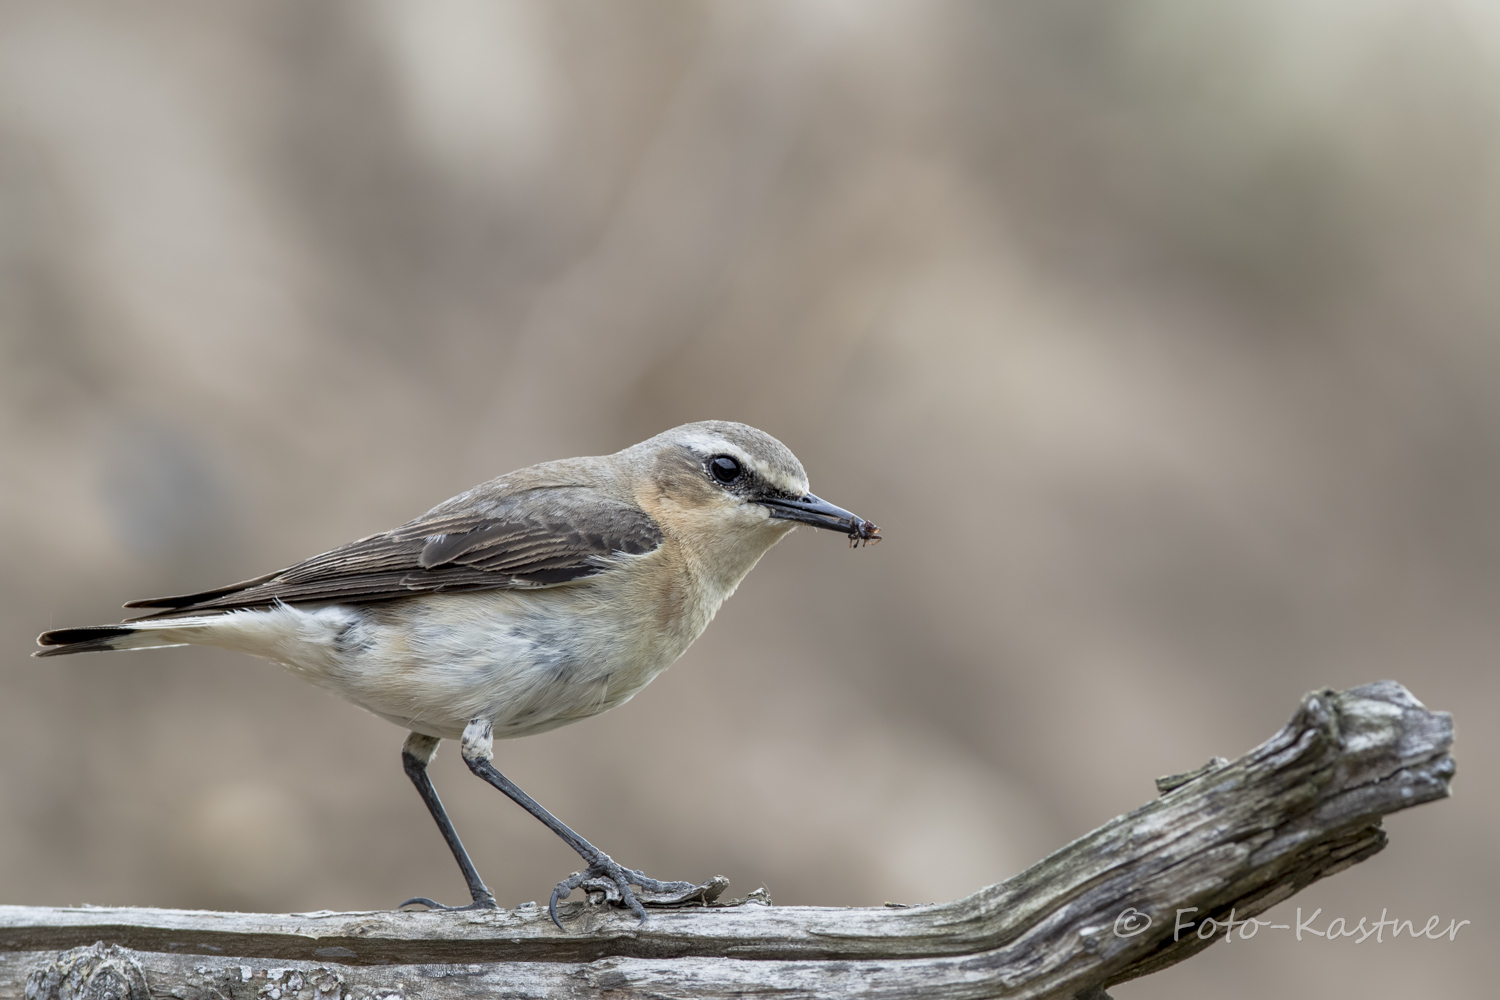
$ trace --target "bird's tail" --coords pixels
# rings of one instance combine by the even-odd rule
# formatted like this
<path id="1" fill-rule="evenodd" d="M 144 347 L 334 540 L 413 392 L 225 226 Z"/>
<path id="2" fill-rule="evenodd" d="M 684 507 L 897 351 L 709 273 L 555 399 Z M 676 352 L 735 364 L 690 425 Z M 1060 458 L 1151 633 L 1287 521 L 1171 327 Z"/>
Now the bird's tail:
<path id="1" fill-rule="evenodd" d="M 133 649 L 155 648 L 188 644 L 193 641 L 192 633 L 207 625 L 212 619 L 201 618 L 197 619 L 180 619 L 61 629 L 44 632 L 37 638 L 37 644 L 43 647 L 32 654 L 37 657 L 61 656 L 76 653 Z"/>

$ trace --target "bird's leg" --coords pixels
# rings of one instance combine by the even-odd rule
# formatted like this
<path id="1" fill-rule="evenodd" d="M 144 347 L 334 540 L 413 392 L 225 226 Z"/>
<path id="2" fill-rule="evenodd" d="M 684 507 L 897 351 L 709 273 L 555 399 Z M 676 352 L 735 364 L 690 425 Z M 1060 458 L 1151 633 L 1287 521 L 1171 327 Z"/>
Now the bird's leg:
<path id="1" fill-rule="evenodd" d="M 405 772 L 417 789 L 439 828 L 463 874 L 472 897 L 472 903 L 462 907 L 445 906 L 426 897 L 415 897 L 402 903 L 401 907 L 411 904 L 422 904 L 431 909 L 488 909 L 497 907 L 496 900 L 483 882 L 461 841 L 438 796 L 429 776 L 427 769 L 440 741 L 435 738 L 412 732 L 403 745 L 402 758 Z"/>
<path id="2" fill-rule="evenodd" d="M 717 878 L 701 885 L 678 881 L 664 882 L 649 878 L 639 871 L 626 869 L 568 827 L 497 770 L 492 764 L 493 744 L 491 721 L 476 718 L 466 727 L 462 740 L 462 756 L 472 771 L 505 794 L 549 828 L 582 857 L 588 868 L 564 880 L 555 887 L 549 902 L 549 913 L 554 923 L 561 929 L 556 907 L 559 900 L 586 883 L 596 883 L 608 900 L 618 894 L 618 901 L 632 910 L 643 922 L 647 913 L 631 886 L 637 886 L 651 897 L 648 901 L 664 905 L 675 905 L 692 900 L 710 902 L 727 887 L 727 880 Z"/>

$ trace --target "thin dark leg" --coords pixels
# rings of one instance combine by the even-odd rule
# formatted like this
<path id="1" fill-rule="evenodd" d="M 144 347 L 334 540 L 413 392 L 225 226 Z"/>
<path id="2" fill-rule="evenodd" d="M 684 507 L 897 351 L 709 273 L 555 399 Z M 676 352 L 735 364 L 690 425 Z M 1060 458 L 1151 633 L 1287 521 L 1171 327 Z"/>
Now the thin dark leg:
<path id="1" fill-rule="evenodd" d="M 620 900 L 642 920 L 646 917 L 645 909 L 629 886 L 636 885 L 649 892 L 672 898 L 672 902 L 694 898 L 707 902 L 719 894 L 727 883 L 717 879 L 701 885 L 685 882 L 663 882 L 649 878 L 639 871 L 624 868 L 571 829 L 506 777 L 493 766 L 491 724 L 483 720 L 475 720 L 465 730 L 461 753 L 470 770 L 501 791 L 549 828 L 580 855 L 587 864 L 586 871 L 574 874 L 557 885 L 549 902 L 549 913 L 554 923 L 561 928 L 556 909 L 558 901 L 583 884 L 595 880 L 607 880 L 620 895 Z"/>
<path id="2" fill-rule="evenodd" d="M 403 748 L 402 757 L 405 772 L 416 787 L 452 852 L 463 874 L 472 898 L 472 903 L 464 907 L 446 907 L 426 897 L 415 897 L 404 902 L 401 906 L 416 903 L 435 909 L 467 909 L 496 908 L 497 904 L 492 894 L 484 884 L 448 816 L 427 772 L 427 767 L 439 743 L 437 739 L 412 733 Z"/>

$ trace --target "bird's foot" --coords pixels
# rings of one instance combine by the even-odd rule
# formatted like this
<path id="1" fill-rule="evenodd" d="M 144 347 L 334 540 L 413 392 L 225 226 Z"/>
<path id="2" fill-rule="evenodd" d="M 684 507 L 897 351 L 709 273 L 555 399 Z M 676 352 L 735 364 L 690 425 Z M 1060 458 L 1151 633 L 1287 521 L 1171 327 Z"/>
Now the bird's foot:
<path id="1" fill-rule="evenodd" d="M 485 895 L 475 899 L 470 904 L 459 906 L 447 906 L 427 897 L 413 897 L 398 905 L 397 909 L 402 910 L 411 905 L 420 905 L 425 907 L 430 911 L 463 911 L 487 909 L 498 909 L 498 904 L 492 895 Z"/>
<path id="2" fill-rule="evenodd" d="M 701 884 L 678 881 L 659 881 L 645 876 L 641 871 L 626 869 L 601 852 L 585 871 L 574 873 L 555 887 L 549 902 L 549 914 L 556 925 L 562 929 L 557 913 L 557 902 L 581 887 L 592 901 L 626 906 L 643 922 L 646 917 L 645 906 L 674 907 L 694 904 L 706 905 L 719 897 L 729 886 L 728 878 L 717 876 Z"/>

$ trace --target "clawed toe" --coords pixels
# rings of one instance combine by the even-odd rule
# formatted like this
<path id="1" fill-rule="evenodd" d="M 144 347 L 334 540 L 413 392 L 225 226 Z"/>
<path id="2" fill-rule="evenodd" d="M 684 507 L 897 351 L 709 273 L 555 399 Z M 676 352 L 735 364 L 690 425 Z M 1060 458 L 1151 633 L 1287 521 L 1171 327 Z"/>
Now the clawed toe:
<path id="1" fill-rule="evenodd" d="M 557 902 L 570 894 L 573 890 L 591 882 L 598 882 L 608 887 L 605 891 L 607 901 L 628 906 L 642 923 L 646 916 L 644 908 L 636 898 L 629 885 L 629 872 L 605 857 L 602 862 L 596 862 L 583 872 L 576 872 L 557 884 L 549 900 L 549 915 L 559 930 L 563 929 L 557 913 Z"/>
<path id="2" fill-rule="evenodd" d="M 498 904 L 492 897 L 476 900 L 467 905 L 457 906 L 447 906 L 427 897 L 413 897 L 398 905 L 397 910 L 402 910 L 411 905 L 421 905 L 432 911 L 462 911 L 498 908 Z"/>
<path id="3" fill-rule="evenodd" d="M 598 902 L 628 907 L 642 923 L 646 917 L 645 906 L 674 907 L 695 903 L 706 905 L 716 899 L 727 889 L 729 881 L 720 875 L 700 884 L 681 881 L 660 881 L 648 877 L 638 870 L 625 869 L 606 856 L 602 856 L 582 872 L 574 873 L 555 887 L 549 902 L 549 914 L 556 925 L 563 929 L 557 914 L 557 902 L 581 887 L 591 898 L 598 894 Z"/>

